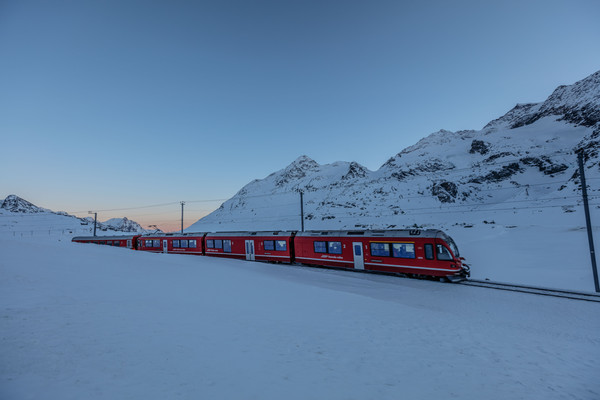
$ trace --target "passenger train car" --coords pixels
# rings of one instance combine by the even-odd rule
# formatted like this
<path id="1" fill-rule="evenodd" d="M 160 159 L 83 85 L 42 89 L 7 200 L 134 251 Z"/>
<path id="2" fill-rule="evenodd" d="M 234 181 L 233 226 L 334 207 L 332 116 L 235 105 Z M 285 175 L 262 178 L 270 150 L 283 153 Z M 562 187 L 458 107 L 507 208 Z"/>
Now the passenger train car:
<path id="1" fill-rule="evenodd" d="M 204 255 L 203 248 L 203 234 L 150 234 L 137 237 L 137 249 L 140 250 L 158 253 L 172 253 L 185 254 Z"/>
<path id="2" fill-rule="evenodd" d="M 90 243 L 106 245 L 121 247 L 126 247 L 132 249 L 137 249 L 137 239 L 142 235 L 136 234 L 137 235 L 113 236 L 102 236 L 80 237 L 73 237 L 71 242 L 84 243 Z"/>
<path id="3" fill-rule="evenodd" d="M 222 233 L 207 233 L 204 240 L 205 246 L 205 255 L 211 256 L 246 259 L 252 261 L 264 261 L 288 263 L 293 262 L 293 240 L 295 233 L 291 232 L 271 232 L 244 232 Z"/>
<path id="4" fill-rule="evenodd" d="M 296 263 L 314 266 L 339 268 L 409 275 L 414 276 L 444 277 L 452 280 L 468 277 L 470 272 L 452 238 L 440 230 L 385 230 L 288 232 L 284 231 L 250 232 L 191 233 L 177 234 L 155 234 L 120 236 L 74 237 L 72 242 L 104 244 L 158 253 L 188 254 L 282 263 Z"/>
<path id="5" fill-rule="evenodd" d="M 340 231 L 302 232 L 297 234 L 295 240 L 295 260 L 300 263 L 312 265 L 350 268 L 361 270 L 433 276 L 440 277 L 461 274 L 465 269 L 456 246 L 451 238 L 440 230 L 388 230 L 386 231 Z"/>

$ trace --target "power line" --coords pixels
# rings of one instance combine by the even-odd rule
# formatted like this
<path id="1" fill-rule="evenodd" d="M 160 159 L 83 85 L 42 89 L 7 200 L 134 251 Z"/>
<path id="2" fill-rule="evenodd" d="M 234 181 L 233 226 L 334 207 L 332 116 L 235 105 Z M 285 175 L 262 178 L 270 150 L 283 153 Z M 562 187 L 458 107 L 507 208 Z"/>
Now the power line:
<path id="1" fill-rule="evenodd" d="M 130 210 L 148 208 L 158 207 L 172 205 L 180 203 L 178 202 L 172 202 L 170 203 L 166 203 L 151 205 L 124 208 L 112 209 L 95 210 L 95 211 L 100 212 L 123 211 L 128 210 Z M 86 213 L 90 210 L 85 210 L 87 211 L 68 211 L 68 213 L 76 214 L 79 213 Z"/>
<path id="2" fill-rule="evenodd" d="M 398 211 L 410 211 L 431 210 L 441 208 L 456 208 L 489 206 L 502 204 L 525 203 L 546 202 L 558 200 L 579 199 L 581 196 L 564 196 L 539 199 L 503 200 L 505 201 L 483 202 L 481 203 L 475 202 L 459 204 L 442 204 L 425 207 L 398 207 Z M 244 209 L 246 212 L 251 211 L 259 211 L 267 209 L 275 212 L 275 210 L 290 206 L 297 206 L 297 203 L 285 203 L 281 204 L 275 204 L 267 206 L 254 205 Z M 18 218 L 39 217 L 39 214 L 18 214 L 14 215 L 0 215 L 0 218 Z M 345 207 L 343 203 L 330 205 L 330 209 L 338 209 L 342 207 L 346 209 L 352 209 L 356 207 Z M 164 215 L 164 213 L 150 213 L 137 216 L 160 215 Z M 404 197 L 402 200 L 416 198 L 423 198 L 423 196 L 416 196 L 412 197 Z M 593 196 L 589 196 L 590 199 L 600 199 L 600 194 Z M 59 214 L 44 214 L 51 216 L 62 216 Z M 334 215 L 337 213 L 328 213 L 328 215 Z M 313 201 L 306 204 L 315 204 Z M 430 199 L 434 196 L 426 198 Z M 571 206 L 578 206 L 576 204 Z"/>
<path id="3" fill-rule="evenodd" d="M 365 218 L 384 217 L 405 218 L 418 215 L 453 214 L 460 214 L 476 212 L 486 212 L 491 213 L 499 211 L 513 211 L 535 209 L 560 208 L 565 207 L 576 207 L 579 205 L 567 204 L 555 204 L 551 205 L 543 205 L 533 206 L 489 209 L 448 210 L 443 210 L 435 208 L 423 208 L 410 210 L 406 209 L 401 211 L 421 211 L 423 212 L 399 213 L 396 214 L 392 213 L 370 212 L 360 211 L 365 215 L 349 215 L 346 213 L 322 213 L 317 216 L 310 212 L 307 215 L 314 215 L 313 219 L 327 219 L 327 217 L 333 217 L 337 219 L 352 219 Z M 235 217 L 226 220 L 220 219 L 218 222 L 224 223 L 246 221 L 266 221 L 286 219 L 294 220 L 298 218 L 298 214 L 285 214 L 283 215 L 271 216 Z M 591 206 L 600 206 L 600 203 L 595 203 Z"/>
<path id="4" fill-rule="evenodd" d="M 534 158 L 539 159 L 543 164 L 547 161 L 539 157 L 544 157 L 555 155 L 561 155 L 566 157 L 575 153 L 571 152 L 557 151 L 537 157 L 533 156 L 525 156 L 517 159 L 489 162 L 482 160 L 466 168 L 454 168 L 443 171 L 443 170 L 421 173 L 417 171 L 414 176 L 419 176 L 429 178 L 433 177 L 438 179 L 442 176 L 466 170 L 473 170 L 496 166 L 503 166 L 518 163 L 524 163 L 524 158 Z M 256 195 L 245 196 L 242 198 L 233 196 L 229 199 L 200 199 L 186 201 L 189 203 L 205 203 L 225 201 L 243 201 L 247 199 L 260 198 L 275 198 L 279 196 L 295 196 L 297 193 L 289 192 L 284 193 L 271 193 Z M 504 187 L 488 189 L 480 189 L 475 192 L 474 195 L 497 191 L 508 190 L 525 189 L 542 186 L 550 187 L 551 186 L 572 182 L 574 180 L 570 179 L 568 180 L 554 181 L 543 183 L 525 184 L 515 187 Z M 107 212 L 136 210 L 150 208 L 172 206 L 180 202 L 169 202 L 166 203 L 129 207 L 97 210 L 97 212 Z M 514 200 L 489 203 L 450 205 L 445 206 L 446 208 L 455 207 L 475 207 L 491 205 L 516 203 L 529 201 L 530 200 Z M 435 198 L 435 196 L 414 195 L 398 197 L 403 200 L 430 198 Z M 266 207 L 252 207 L 253 210 L 260 210 L 266 208 L 273 209 L 273 207 L 284 207 L 288 205 L 294 205 L 297 203 L 287 203 L 285 204 L 277 204 Z M 471 189 L 477 189 L 478 183 L 472 182 L 461 183 L 461 186 Z M 421 210 L 426 209 L 430 211 L 431 207 L 426 208 L 402 208 L 403 211 Z M 547 201 L 559 199 L 566 199 L 571 197 L 565 196 L 565 197 L 536 200 L 531 201 Z M 69 211 L 73 214 L 87 213 L 88 209 L 84 211 Z M 0 215 L 0 218 L 14 218 L 16 215 Z M 164 214 L 164 213 L 141 214 L 137 216 L 144 216 Z M 596 178 L 587 178 L 588 181 L 598 180 L 600 177 Z M 208 212 L 212 210 L 188 210 L 193 211 Z M 314 204 L 314 201 L 310 201 L 306 204 Z M 399 170 L 402 171 L 402 166 L 398 166 Z M 527 163 L 528 166 L 535 167 L 531 165 Z M 415 170 L 409 169 L 408 172 Z M 32 217 L 37 215 L 33 214 Z"/>

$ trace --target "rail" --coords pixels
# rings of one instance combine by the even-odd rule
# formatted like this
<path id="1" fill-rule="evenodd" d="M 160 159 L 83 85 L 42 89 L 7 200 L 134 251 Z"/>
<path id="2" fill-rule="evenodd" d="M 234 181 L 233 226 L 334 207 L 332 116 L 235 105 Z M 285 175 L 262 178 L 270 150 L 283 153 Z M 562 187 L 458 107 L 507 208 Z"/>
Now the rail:
<path id="1" fill-rule="evenodd" d="M 594 302 L 600 303 L 600 294 L 576 291 L 549 288 L 515 284 L 472 279 L 467 279 L 456 283 L 463 285 L 500 290 L 524 293 L 547 296 L 565 298 L 575 300 Z"/>

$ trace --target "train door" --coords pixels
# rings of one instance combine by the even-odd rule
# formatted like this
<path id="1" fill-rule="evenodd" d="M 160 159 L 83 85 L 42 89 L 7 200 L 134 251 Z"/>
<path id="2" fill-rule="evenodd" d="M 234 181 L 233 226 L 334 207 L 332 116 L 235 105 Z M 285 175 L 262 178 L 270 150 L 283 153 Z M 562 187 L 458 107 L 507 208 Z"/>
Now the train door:
<path id="1" fill-rule="evenodd" d="M 246 251 L 246 260 L 254 261 L 255 259 L 255 255 L 254 240 L 247 240 L 245 241 Z"/>
<path id="2" fill-rule="evenodd" d="M 127 248 L 131 249 L 132 247 L 132 241 L 133 240 L 129 239 L 127 241 Z"/>
<path id="3" fill-rule="evenodd" d="M 364 258 L 362 244 L 361 242 L 353 242 L 352 244 L 353 248 L 354 260 L 354 267 L 355 269 L 364 270 Z"/>
<path id="4" fill-rule="evenodd" d="M 163 241 L 163 251 L 164 253 L 168 253 L 168 242 L 165 238 Z"/>

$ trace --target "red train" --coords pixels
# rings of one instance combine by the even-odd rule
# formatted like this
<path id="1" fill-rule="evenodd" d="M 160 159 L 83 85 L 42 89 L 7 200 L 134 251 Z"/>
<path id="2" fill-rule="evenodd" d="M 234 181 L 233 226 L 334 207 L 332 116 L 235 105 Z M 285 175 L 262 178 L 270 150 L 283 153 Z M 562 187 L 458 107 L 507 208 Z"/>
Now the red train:
<path id="1" fill-rule="evenodd" d="M 307 265 L 402 274 L 413 276 L 445 277 L 452 280 L 468 277 L 470 272 L 451 237 L 440 230 L 391 230 L 287 232 L 283 231 L 255 232 L 238 232 L 137 235 L 110 237 L 73 237 L 72 242 L 107 244 L 153 252 L 189 254 L 283 263 L 298 263 Z"/>

